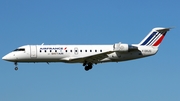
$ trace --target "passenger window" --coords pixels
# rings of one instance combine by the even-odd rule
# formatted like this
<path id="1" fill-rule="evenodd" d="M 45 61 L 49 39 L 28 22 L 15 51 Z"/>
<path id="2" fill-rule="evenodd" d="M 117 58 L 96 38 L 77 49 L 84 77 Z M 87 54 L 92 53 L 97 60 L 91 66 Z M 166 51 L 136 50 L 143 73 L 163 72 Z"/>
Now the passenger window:
<path id="1" fill-rule="evenodd" d="M 99 51 L 102 52 L 102 50 Z"/>
<path id="2" fill-rule="evenodd" d="M 46 50 L 45 51 L 46 53 Z"/>
<path id="3" fill-rule="evenodd" d="M 87 50 L 84 51 L 87 52 Z"/>
<path id="4" fill-rule="evenodd" d="M 68 52 L 67 49 L 66 52 Z"/>
<path id="5" fill-rule="evenodd" d="M 69 51 L 72 52 L 72 50 Z"/>
<path id="6" fill-rule="evenodd" d="M 50 52 L 52 52 L 51 49 Z"/>
<path id="7" fill-rule="evenodd" d="M 57 50 L 54 51 L 57 52 Z"/>
<path id="8" fill-rule="evenodd" d="M 92 52 L 92 50 L 89 51 Z"/>
<path id="9" fill-rule="evenodd" d="M 79 51 L 82 52 L 82 50 Z"/>
<path id="10" fill-rule="evenodd" d="M 97 50 L 94 51 L 97 52 Z"/>
<path id="11" fill-rule="evenodd" d="M 41 50 L 40 51 L 41 53 Z"/>

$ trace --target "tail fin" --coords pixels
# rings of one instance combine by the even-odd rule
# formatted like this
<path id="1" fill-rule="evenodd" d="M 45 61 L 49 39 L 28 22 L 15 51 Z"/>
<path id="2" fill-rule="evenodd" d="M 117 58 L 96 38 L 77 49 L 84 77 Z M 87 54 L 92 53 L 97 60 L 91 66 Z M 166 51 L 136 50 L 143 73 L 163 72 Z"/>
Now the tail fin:
<path id="1" fill-rule="evenodd" d="M 162 41 L 165 36 L 167 32 L 168 31 L 172 28 L 153 28 L 151 32 L 139 43 L 139 45 L 152 46 L 157 46 L 158 47 Z"/>

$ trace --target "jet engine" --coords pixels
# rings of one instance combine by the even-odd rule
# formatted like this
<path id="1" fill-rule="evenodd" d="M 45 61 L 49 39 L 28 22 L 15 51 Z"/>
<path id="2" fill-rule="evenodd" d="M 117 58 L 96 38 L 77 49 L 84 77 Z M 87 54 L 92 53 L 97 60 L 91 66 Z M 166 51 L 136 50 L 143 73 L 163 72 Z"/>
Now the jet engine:
<path id="1" fill-rule="evenodd" d="M 129 50 L 128 44 L 116 43 L 115 43 L 113 47 L 115 51 L 126 52 Z"/>
<path id="2" fill-rule="evenodd" d="M 135 46 L 130 45 L 126 44 L 122 44 L 121 42 L 119 43 L 115 43 L 113 46 L 114 51 L 125 52 L 127 52 L 132 50 L 136 50 L 139 49 Z"/>

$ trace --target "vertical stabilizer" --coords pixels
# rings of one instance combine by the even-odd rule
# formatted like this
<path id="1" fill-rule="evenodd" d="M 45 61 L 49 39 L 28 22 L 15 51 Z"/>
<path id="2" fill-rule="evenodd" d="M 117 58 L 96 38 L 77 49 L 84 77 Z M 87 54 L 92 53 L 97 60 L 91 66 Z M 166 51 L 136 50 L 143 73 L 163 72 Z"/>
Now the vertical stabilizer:
<path id="1" fill-rule="evenodd" d="M 172 28 L 161 28 L 157 27 L 159 28 L 153 28 L 151 32 L 139 43 L 139 45 L 152 46 L 157 46 L 158 47 L 161 43 L 165 36 L 167 32 L 168 31 Z"/>

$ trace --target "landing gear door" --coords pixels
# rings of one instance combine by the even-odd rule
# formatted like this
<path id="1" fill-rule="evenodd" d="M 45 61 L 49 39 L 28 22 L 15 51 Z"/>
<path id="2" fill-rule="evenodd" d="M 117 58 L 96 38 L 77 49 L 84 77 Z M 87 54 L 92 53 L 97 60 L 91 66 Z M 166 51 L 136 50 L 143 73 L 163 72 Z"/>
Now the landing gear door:
<path id="1" fill-rule="evenodd" d="M 31 45 L 30 48 L 30 57 L 33 58 L 37 58 L 37 50 L 36 45 Z"/>

